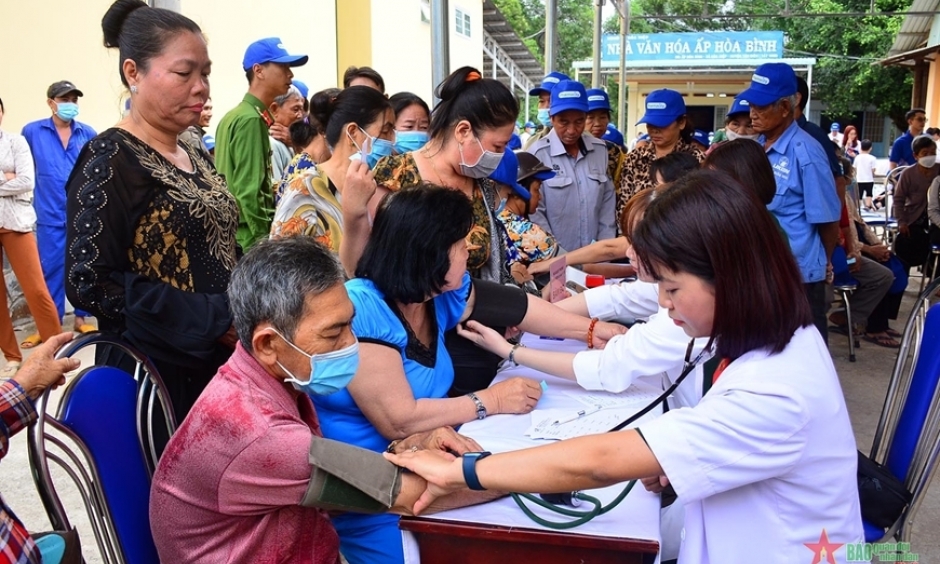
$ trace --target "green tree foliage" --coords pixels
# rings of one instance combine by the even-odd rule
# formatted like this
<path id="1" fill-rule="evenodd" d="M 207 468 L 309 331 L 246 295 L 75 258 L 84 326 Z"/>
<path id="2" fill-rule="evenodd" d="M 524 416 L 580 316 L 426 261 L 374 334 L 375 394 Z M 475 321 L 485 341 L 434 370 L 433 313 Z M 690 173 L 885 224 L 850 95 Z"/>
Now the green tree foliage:
<path id="1" fill-rule="evenodd" d="M 889 51 L 903 20 L 903 16 L 831 16 L 786 18 L 787 5 L 791 13 L 823 13 L 834 14 L 870 11 L 872 5 L 870 0 L 790 0 L 787 4 L 780 0 L 760 0 L 719 3 L 712 0 L 634 0 L 632 4 L 633 18 L 630 31 L 634 33 L 676 31 L 751 30 L 783 30 L 786 38 L 785 50 L 788 56 L 811 56 L 819 59 L 813 74 L 814 96 L 826 102 L 831 118 L 849 117 L 854 110 L 872 105 L 881 113 L 890 117 L 900 129 L 907 128 L 902 116 L 909 107 L 912 84 L 911 73 L 905 69 L 874 64 Z M 907 9 L 911 0 L 875 0 L 875 11 L 897 11 Z M 741 14 L 740 18 L 707 18 L 708 14 Z M 663 15 L 688 15 L 688 19 L 667 20 L 657 17 Z M 758 18 L 749 15 L 778 16 Z"/>
<path id="2" fill-rule="evenodd" d="M 814 96 L 826 103 L 832 118 L 846 118 L 856 109 L 872 105 L 881 113 L 890 117 L 900 129 L 907 128 L 902 116 L 910 105 L 912 76 L 909 70 L 899 67 L 885 67 L 874 63 L 885 56 L 892 45 L 904 16 L 871 16 L 861 17 L 839 16 L 786 18 L 787 7 L 793 13 L 834 13 L 867 12 L 872 8 L 871 0 L 650 0 L 631 0 L 631 33 L 738 30 L 780 30 L 785 32 L 787 57 L 813 56 L 819 60 L 813 71 Z M 591 59 L 592 51 L 593 4 L 591 0 L 558 0 L 558 46 L 555 69 L 570 73 L 572 61 Z M 525 42 L 541 61 L 544 56 L 545 5 L 543 0 L 494 0 L 519 35 L 530 38 Z M 909 7 L 911 0 L 874 0 L 875 11 L 903 11 Z M 619 33 L 619 20 L 615 17 L 605 21 L 604 28 L 606 33 Z M 616 86 L 611 78 L 608 83 L 612 102 L 616 100 Z M 736 18 L 715 18 L 709 16 L 738 14 Z M 678 19 L 662 19 L 664 15 L 685 17 Z M 755 19 L 749 15 L 769 16 Z"/>

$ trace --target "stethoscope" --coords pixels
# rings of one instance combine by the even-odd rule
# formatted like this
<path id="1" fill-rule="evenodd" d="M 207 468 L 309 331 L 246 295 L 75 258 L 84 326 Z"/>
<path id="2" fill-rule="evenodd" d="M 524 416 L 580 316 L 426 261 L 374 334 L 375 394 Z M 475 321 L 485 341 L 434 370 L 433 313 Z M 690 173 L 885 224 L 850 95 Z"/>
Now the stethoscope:
<path id="1" fill-rule="evenodd" d="M 595 497 L 579 491 L 549 494 L 510 493 L 510 494 L 525 515 L 538 524 L 552 529 L 563 530 L 574 528 L 584 524 L 596 517 L 605 514 L 620 504 L 635 486 L 637 480 L 630 480 L 619 495 L 606 506 Z M 707 354 L 711 354 L 714 338 L 712 338 L 695 358 L 690 361 L 696 339 L 690 341 L 685 354 L 683 369 L 673 384 L 654 400 L 628 418 L 607 431 L 612 432 L 619 431 L 634 422 L 665 401 L 697 366 Z M 575 519 L 561 522 L 548 520 L 536 515 L 522 500 L 528 500 L 541 507 Z M 585 510 L 571 509 L 579 506 L 582 502 L 588 502 L 593 507 Z"/>

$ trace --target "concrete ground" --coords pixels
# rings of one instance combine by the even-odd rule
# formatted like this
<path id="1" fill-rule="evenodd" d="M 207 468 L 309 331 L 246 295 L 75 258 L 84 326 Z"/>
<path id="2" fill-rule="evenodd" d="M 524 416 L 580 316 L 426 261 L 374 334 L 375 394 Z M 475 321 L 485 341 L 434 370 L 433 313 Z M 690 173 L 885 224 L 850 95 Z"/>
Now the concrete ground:
<path id="1" fill-rule="evenodd" d="M 870 448 L 873 434 L 879 417 L 887 385 L 896 357 L 896 351 L 865 342 L 856 350 L 857 362 L 848 362 L 848 339 L 840 334 L 830 333 L 830 350 L 841 381 L 860 450 L 867 452 Z M 50 525 L 40 502 L 30 475 L 24 431 L 12 439 L 9 453 L 0 465 L 0 493 L 31 531 L 49 530 Z M 940 562 L 940 537 L 935 534 L 940 528 L 940 487 L 935 482 L 917 516 L 911 551 L 918 554 L 921 562 Z M 81 535 L 86 561 L 90 564 L 97 564 L 102 562 L 81 503 L 81 499 L 75 488 L 62 486 L 63 500 Z M 894 329 L 902 330 L 916 293 L 919 279 L 913 276 L 898 321 L 892 322 Z M 90 365 L 94 356 L 90 351 L 80 356 L 84 366 Z M 62 475 L 53 477 L 61 484 L 68 483 Z M 71 326 L 71 319 L 66 319 L 66 326 Z"/>

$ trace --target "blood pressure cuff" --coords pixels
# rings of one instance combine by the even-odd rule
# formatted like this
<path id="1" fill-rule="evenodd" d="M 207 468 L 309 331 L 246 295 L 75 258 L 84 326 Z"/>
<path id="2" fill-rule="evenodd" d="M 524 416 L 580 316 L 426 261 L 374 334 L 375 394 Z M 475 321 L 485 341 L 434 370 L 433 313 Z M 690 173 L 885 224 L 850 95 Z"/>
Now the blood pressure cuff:
<path id="1" fill-rule="evenodd" d="M 507 327 L 519 325 L 525 317 L 528 305 L 528 298 L 526 293 L 518 287 L 481 280 L 474 278 L 475 301 L 473 311 L 467 320 L 473 320 L 489 327 Z"/>
<path id="2" fill-rule="evenodd" d="M 300 505 L 306 507 L 362 513 L 383 513 L 393 506 L 400 492 L 402 480 L 401 469 L 383 458 L 381 454 L 355 446 L 319 437 L 313 437 L 308 457 L 312 470 L 309 484 Z"/>

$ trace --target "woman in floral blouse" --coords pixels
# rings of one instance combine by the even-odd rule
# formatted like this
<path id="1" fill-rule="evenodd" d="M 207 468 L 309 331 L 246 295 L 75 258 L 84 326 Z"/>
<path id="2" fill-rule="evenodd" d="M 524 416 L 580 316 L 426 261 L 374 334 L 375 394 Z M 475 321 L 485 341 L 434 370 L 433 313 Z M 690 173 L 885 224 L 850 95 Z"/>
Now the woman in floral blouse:
<path id="1" fill-rule="evenodd" d="M 674 152 L 686 152 L 694 155 L 700 163 L 706 155 L 691 143 L 694 130 L 693 124 L 686 114 L 686 105 L 680 93 L 670 89 L 660 89 L 650 93 L 645 101 L 646 114 L 636 124 L 645 124 L 650 138 L 650 142 L 628 153 L 623 163 L 622 178 L 617 203 L 617 215 L 619 219 L 623 207 L 632 195 L 645 188 L 653 188 L 657 180 L 650 175 L 650 164 L 657 159 Z"/>
<path id="2" fill-rule="evenodd" d="M 344 90 L 334 98 L 318 99 L 315 95 L 311 102 L 311 114 L 320 124 L 325 124 L 326 140 L 333 149 L 333 156 L 324 163 L 299 171 L 289 183 L 277 205 L 271 231 L 272 237 L 303 235 L 314 237 L 338 255 L 348 274 L 352 274 L 370 232 L 368 204 L 376 190 L 370 169 L 382 148 L 391 148 L 394 132 L 394 114 L 388 99 L 374 89 L 364 86 L 354 86 Z"/>

